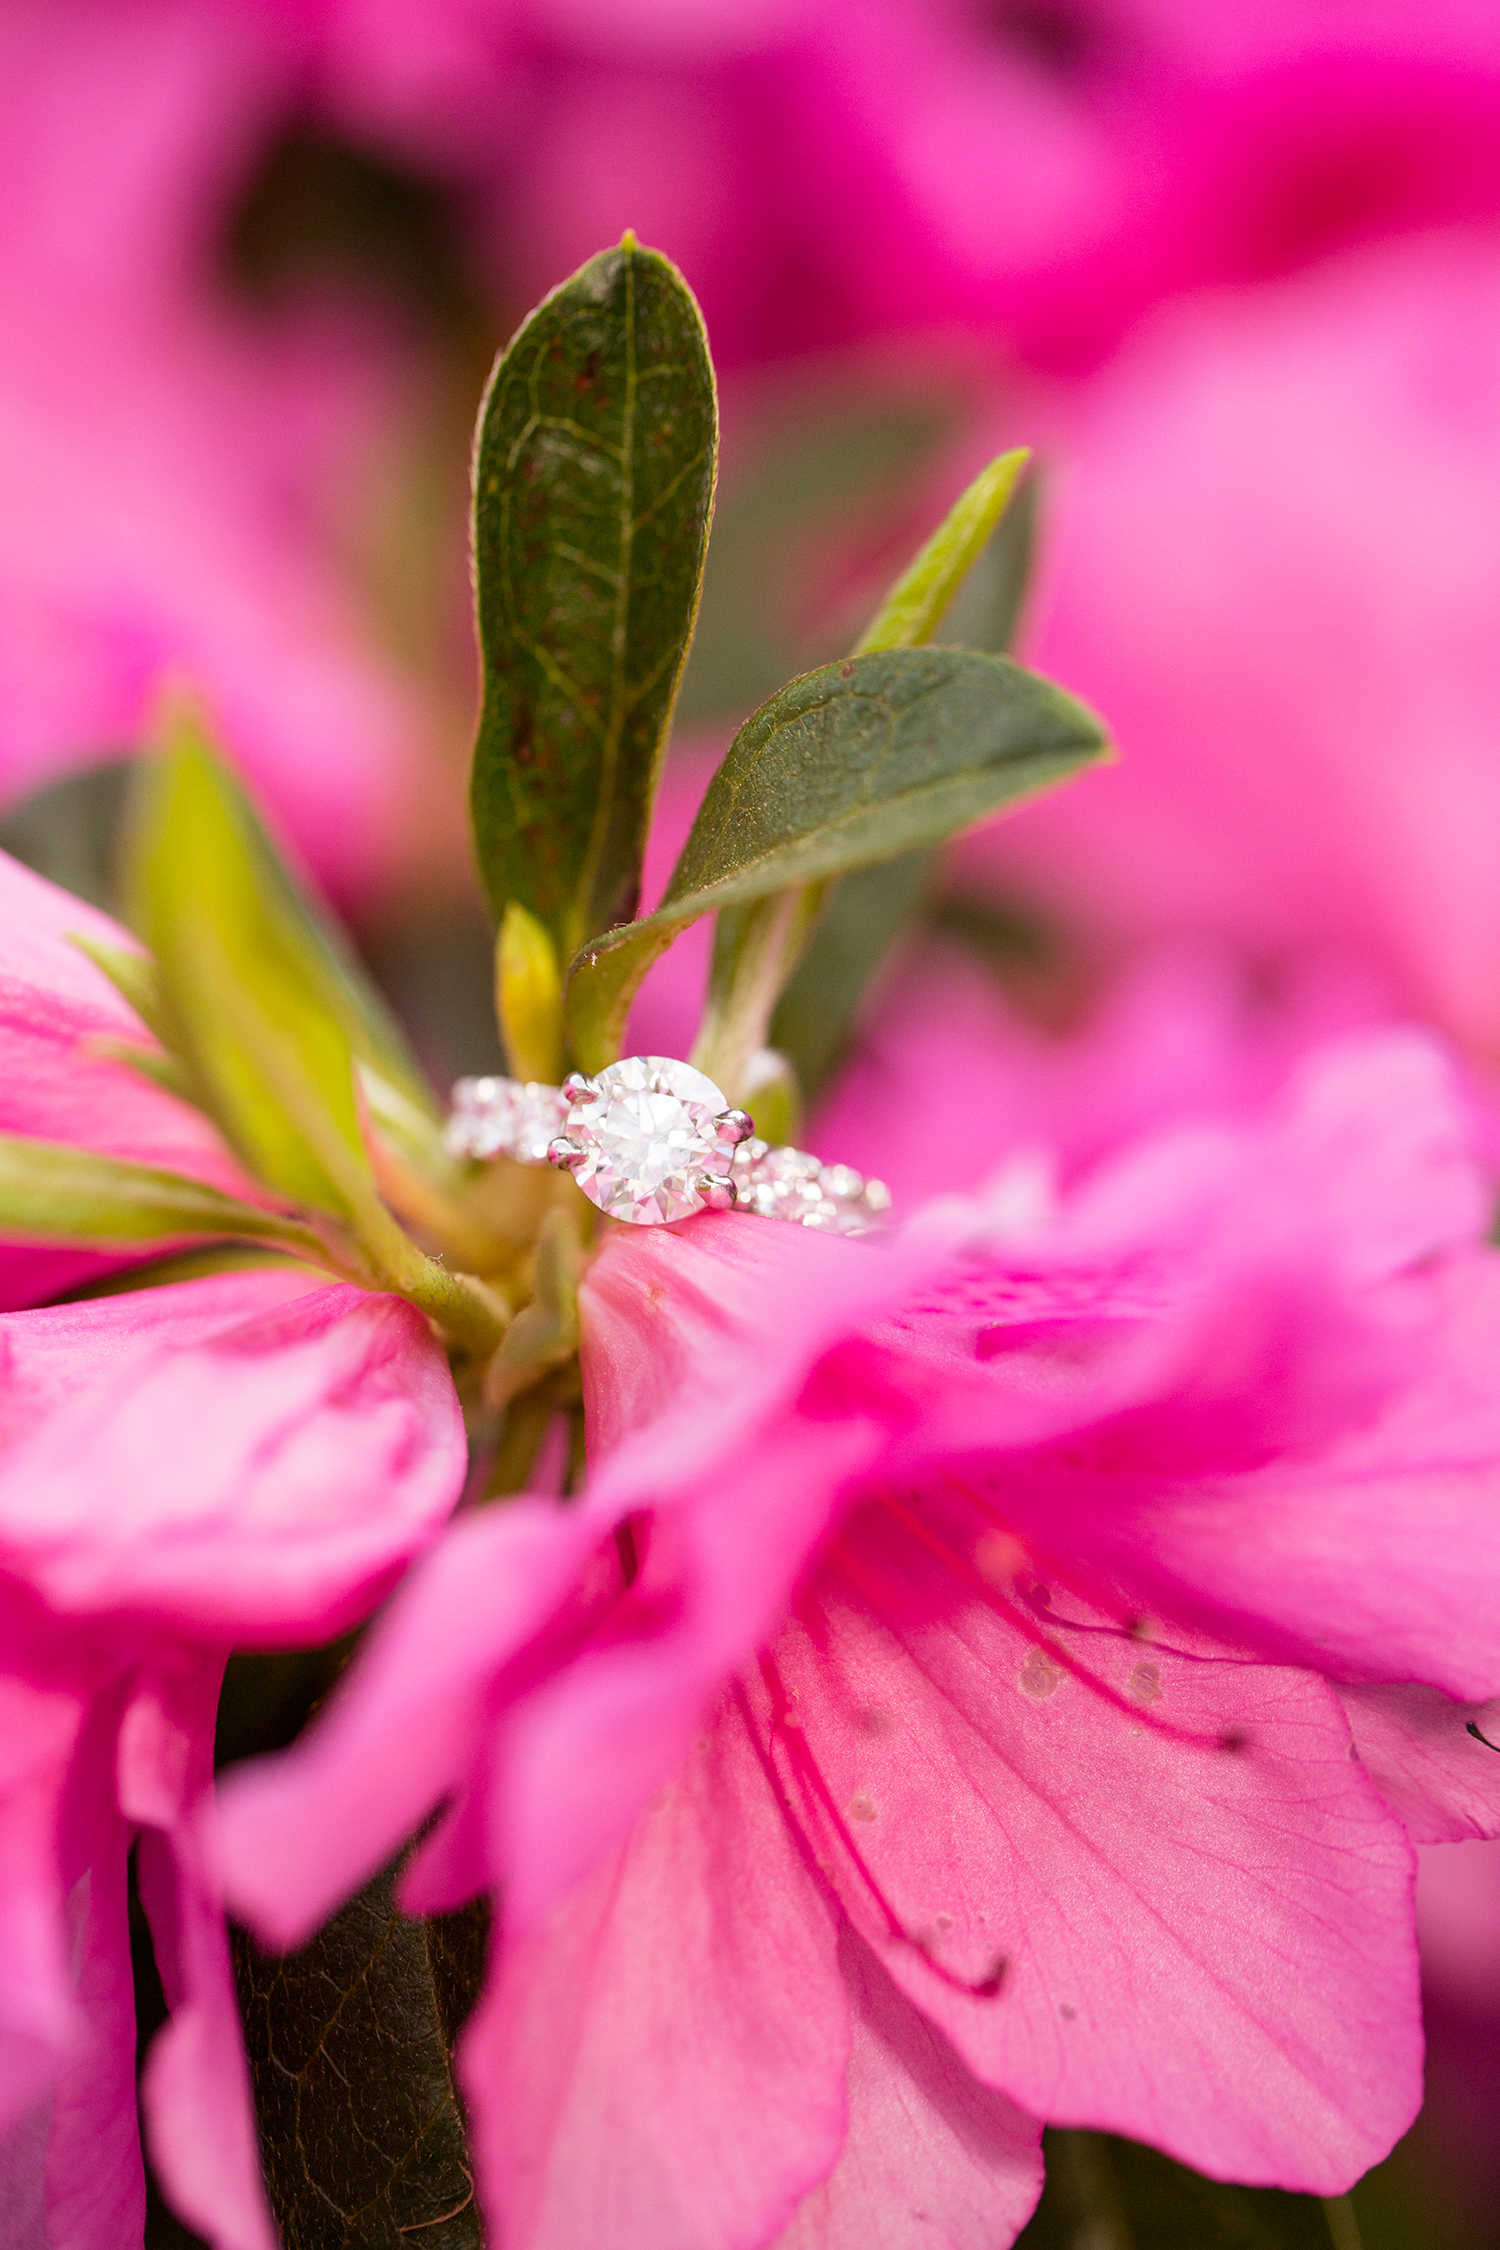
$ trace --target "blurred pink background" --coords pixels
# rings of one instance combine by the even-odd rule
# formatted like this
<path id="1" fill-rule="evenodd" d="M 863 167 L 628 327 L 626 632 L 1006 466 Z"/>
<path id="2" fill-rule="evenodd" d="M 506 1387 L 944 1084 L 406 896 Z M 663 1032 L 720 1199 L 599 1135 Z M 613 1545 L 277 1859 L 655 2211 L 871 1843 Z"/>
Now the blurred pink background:
<path id="1" fill-rule="evenodd" d="M 400 1000 L 433 981 L 481 986 L 461 798 L 474 694 L 463 518 L 468 436 L 489 357 L 537 296 L 628 226 L 679 262 L 703 302 L 724 388 L 725 456 L 718 543 L 664 819 L 679 835 L 715 744 L 783 675 L 841 646 L 889 572 L 988 452 L 1022 440 L 1038 447 L 1039 558 L 1020 649 L 1105 715 L 1120 763 L 959 847 L 949 895 L 1036 924 L 1056 973 L 997 978 L 952 928 L 906 946 L 824 1128 L 852 1161 L 871 1090 L 935 1021 L 988 1072 L 1006 1132 L 1052 1135 L 1078 1164 L 1161 1105 L 1246 1099 L 1314 1029 L 1375 1014 L 1425 1017 L 1461 1045 L 1485 1100 L 1500 1050 L 1500 8 L 1482 0 L 548 0 L 2 0 L 0 44 L 0 812 L 63 775 L 139 749 L 164 682 L 190 681 L 291 845 L 348 911 Z M 1434 2035 L 1429 2113 L 1360 2210 L 1369 2243 L 1500 2244 L 1500 1845 L 1427 1847 L 1420 1890 Z M 471 1061 L 457 1003 L 419 1026 L 436 1068 Z M 692 957 L 645 1004 L 668 1038 Z M 1082 1117 L 1083 1079 L 1113 1094 Z"/>

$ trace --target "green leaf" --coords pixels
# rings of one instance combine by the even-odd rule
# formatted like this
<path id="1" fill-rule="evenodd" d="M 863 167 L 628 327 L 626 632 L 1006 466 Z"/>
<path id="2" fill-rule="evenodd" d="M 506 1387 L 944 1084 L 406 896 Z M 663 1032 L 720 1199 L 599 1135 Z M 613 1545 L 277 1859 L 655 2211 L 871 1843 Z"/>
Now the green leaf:
<path id="1" fill-rule="evenodd" d="M 814 1102 L 841 1062 L 859 1002 L 876 967 L 917 911 L 933 876 L 934 852 L 923 850 L 852 873 L 837 884 L 816 926 L 804 957 L 781 994 L 770 1024 L 770 1043 L 791 1060 L 806 1099 Z"/>
<path id="2" fill-rule="evenodd" d="M 1108 755 L 1105 738 L 1095 718 L 1061 691 L 1003 658 L 963 650 L 894 650 L 849 659 L 794 680 L 742 727 L 710 787 L 661 906 L 653 915 L 614 930 L 579 954 L 570 973 L 568 1008 L 574 1048 L 584 1069 L 597 1069 L 614 1058 L 632 996 L 649 965 L 682 929 L 705 912 L 747 904 L 791 884 L 814 882 L 936 843 L 1002 806 L 1015 804 Z"/>
<path id="3" fill-rule="evenodd" d="M 886 375 L 872 383 L 868 364 L 857 361 L 759 376 L 749 397 L 741 397 L 734 461 L 720 480 L 697 624 L 677 706 L 678 725 L 738 721 L 792 676 L 843 651 L 849 638 L 842 584 L 920 503 L 941 455 L 957 438 L 966 403 L 954 387 L 928 376 Z"/>
<path id="4" fill-rule="evenodd" d="M 965 646 L 995 653 L 1010 653 L 1015 645 L 1031 576 L 1036 541 L 1038 479 L 1033 471 L 1022 476 L 990 539 L 974 562 L 932 641 L 939 645 Z"/>
<path id="5" fill-rule="evenodd" d="M 690 1061 L 719 1086 L 732 1106 L 745 1101 L 751 1069 L 765 1046 L 767 1029 L 778 997 L 806 945 L 824 901 L 825 884 L 789 886 L 752 903 L 724 908 L 718 915 L 708 998 Z"/>
<path id="6" fill-rule="evenodd" d="M 496 946 L 496 1009 L 511 1075 L 523 1081 L 557 1084 L 562 1076 L 563 1045 L 562 974 L 556 950 L 546 929 L 515 899 L 505 907 Z"/>
<path id="7" fill-rule="evenodd" d="M 1016 2250 L 1151 2250 L 1359 2250 L 1359 2231 L 1345 2198 L 1331 2201 L 1274 2189 L 1244 2187 L 1206 2179 L 1152 2149 L 1102 2133 L 1049 2129 L 1045 2136 L 1046 2184 L 1039 2208 L 1017 2241 Z"/>
<path id="8" fill-rule="evenodd" d="M 464 2116 L 452 2066 L 452 2050 L 482 1980 L 488 1919 L 484 1902 L 426 1921 L 403 1916 L 395 1902 L 395 1868 L 376 1878 L 300 1951 L 280 1959 L 263 1955 L 243 1933 L 234 1932 L 233 1952 L 268 2190 L 287 2250 L 364 2250 L 364 2246 L 417 2241 L 432 2250 L 479 2250 L 482 2239 Z"/>
<path id="9" fill-rule="evenodd" d="M 345 1232 L 347 1269 L 366 1285 L 400 1291 L 467 1349 L 487 1357 L 499 1342 L 508 1313 L 478 1285 L 426 1258 L 393 1219 L 379 1195 L 362 1133 L 355 1089 L 355 1043 L 345 1022 L 362 1011 L 342 985 L 332 947 L 321 944 L 311 909 L 304 910 L 237 784 L 182 712 L 176 714 L 167 750 L 142 766 L 126 866 L 137 925 L 156 959 L 162 1021 L 169 1048 L 188 1070 L 195 1096 L 251 1171 L 284 1199 L 333 1218 Z M 375 1020 L 364 1019 L 358 1042 L 377 1051 L 384 1068 L 406 1072 Z"/>
<path id="10" fill-rule="evenodd" d="M 1017 448 L 995 459 L 975 479 L 895 584 L 856 647 L 855 654 L 923 645 L 931 640 L 1006 510 L 1030 456 L 1029 448 Z"/>
<path id="11" fill-rule="evenodd" d="M 0 1134 L 0 1234 L 105 1247 L 204 1235 L 272 1240 L 292 1246 L 321 1260 L 326 1256 L 317 1235 L 293 1219 L 247 1205 L 189 1177 L 100 1155 L 88 1149 Z"/>
<path id="12" fill-rule="evenodd" d="M 585 1262 L 576 1210 L 559 1207 L 544 1219 L 536 1246 L 534 1296 L 512 1321 L 486 1375 L 484 1397 L 487 1408 L 498 1410 L 572 1358 L 578 1349 L 580 1333 L 578 1290 Z"/>
<path id="13" fill-rule="evenodd" d="M 184 717 L 178 717 L 170 749 L 144 767 L 132 823 L 129 869 L 136 921 L 157 962 L 160 978 L 160 1018 L 169 1047 L 188 1066 L 199 1100 L 252 1171 L 282 1196 L 352 1223 L 373 1191 L 357 1113 L 350 1042 L 306 965 L 305 952 L 268 876 L 265 843 L 238 786 Z"/>
<path id="14" fill-rule="evenodd" d="M 474 542 L 483 696 L 470 793 L 480 871 L 497 918 L 516 900 L 549 930 L 563 962 L 591 935 L 635 911 L 644 842 L 665 734 L 695 618 L 713 494 L 717 439 L 715 384 L 701 317 L 684 280 L 667 261 L 631 238 L 594 258 L 534 311 L 498 361 L 481 413 L 475 463 Z"/>

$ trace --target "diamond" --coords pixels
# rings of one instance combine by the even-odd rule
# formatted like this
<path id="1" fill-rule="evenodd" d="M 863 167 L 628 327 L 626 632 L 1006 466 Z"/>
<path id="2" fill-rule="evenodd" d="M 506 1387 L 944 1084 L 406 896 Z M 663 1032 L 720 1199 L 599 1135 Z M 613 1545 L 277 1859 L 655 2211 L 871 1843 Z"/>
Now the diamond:
<path id="1" fill-rule="evenodd" d="M 569 1109 L 562 1134 L 583 1160 L 568 1167 L 583 1193 L 610 1216 L 635 1224 L 658 1224 L 685 1218 L 720 1200 L 713 1190 L 728 1187 L 735 1147 L 719 1137 L 719 1122 L 729 1105 L 712 1080 L 686 1063 L 655 1056 L 627 1058 L 602 1070 Z"/>

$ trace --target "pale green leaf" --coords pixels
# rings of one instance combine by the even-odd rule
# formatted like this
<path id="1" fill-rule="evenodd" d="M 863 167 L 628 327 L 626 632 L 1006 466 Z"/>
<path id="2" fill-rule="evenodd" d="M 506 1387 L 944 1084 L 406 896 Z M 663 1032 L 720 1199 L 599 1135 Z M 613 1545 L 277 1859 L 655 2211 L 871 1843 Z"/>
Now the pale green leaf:
<path id="1" fill-rule="evenodd" d="M 0 1233 L 13 1237 L 110 1247 L 201 1235 L 274 1240 L 322 1259 L 323 1247 L 315 1233 L 291 1217 L 253 1207 L 183 1175 L 106 1156 L 84 1148 L 0 1134 Z"/>
<path id="2" fill-rule="evenodd" d="M 1030 458 L 1029 448 L 1017 448 L 993 460 L 962 494 L 946 518 L 891 589 L 854 650 L 856 654 L 920 646 L 931 640 L 975 563 L 986 548 Z"/>

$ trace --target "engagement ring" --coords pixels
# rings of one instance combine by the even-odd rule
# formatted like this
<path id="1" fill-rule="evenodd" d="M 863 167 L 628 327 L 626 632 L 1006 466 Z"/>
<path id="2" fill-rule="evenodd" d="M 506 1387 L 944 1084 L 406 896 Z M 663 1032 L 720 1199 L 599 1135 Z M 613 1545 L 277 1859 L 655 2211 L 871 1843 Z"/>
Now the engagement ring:
<path id="1" fill-rule="evenodd" d="M 647 1225 L 678 1221 L 704 1209 L 745 1211 L 843 1235 L 878 1227 L 891 1199 L 883 1183 L 790 1147 L 770 1145 L 755 1134 L 752 1117 L 729 1106 L 724 1095 L 704 1074 L 684 1062 L 648 1055 L 618 1061 L 591 1077 L 573 1072 L 560 1088 L 491 1076 L 462 1079 L 455 1085 L 445 1144 L 454 1156 L 483 1159 L 502 1156 L 527 1164 L 551 1163 L 569 1171 L 586 1197 L 615 1219 Z"/>

